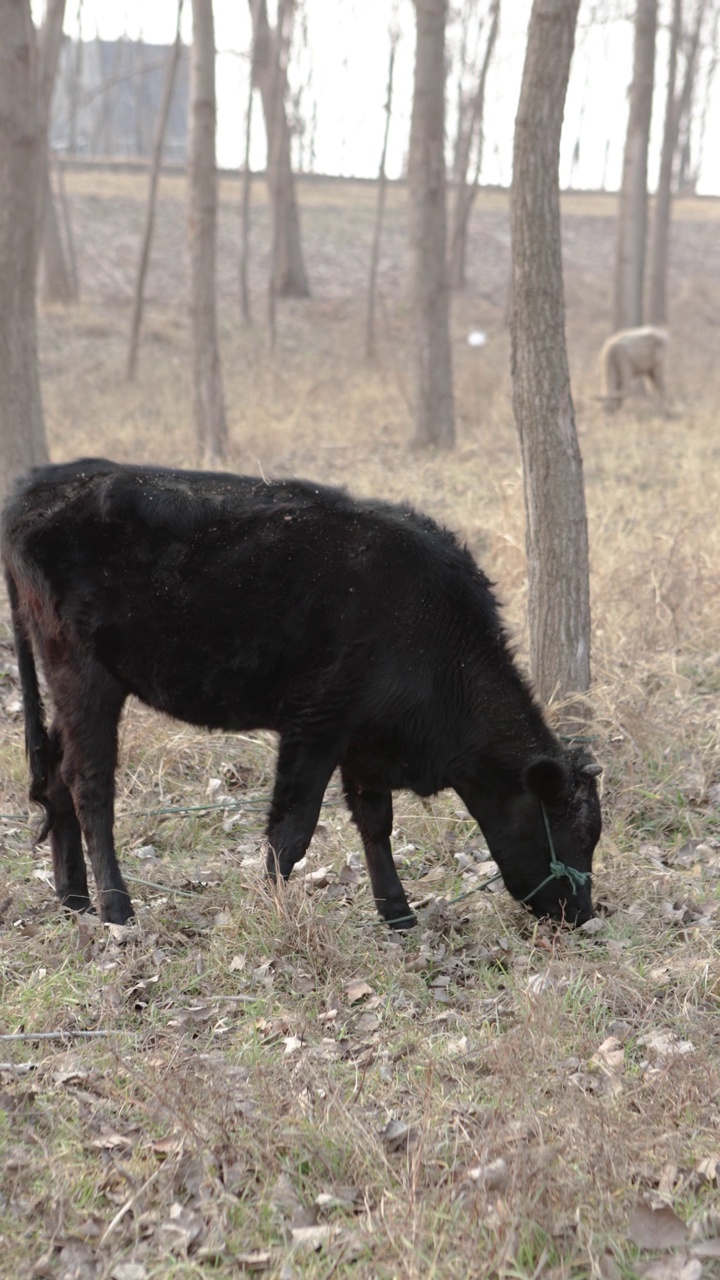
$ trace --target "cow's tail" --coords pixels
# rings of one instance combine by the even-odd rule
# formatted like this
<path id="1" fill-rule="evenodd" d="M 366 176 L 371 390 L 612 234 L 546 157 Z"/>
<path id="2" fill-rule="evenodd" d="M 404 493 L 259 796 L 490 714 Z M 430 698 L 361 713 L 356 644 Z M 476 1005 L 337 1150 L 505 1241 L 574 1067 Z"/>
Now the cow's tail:
<path id="1" fill-rule="evenodd" d="M 39 843 L 46 838 L 53 824 L 54 816 L 53 806 L 47 795 L 48 767 L 50 756 L 50 741 L 47 729 L 45 713 L 39 686 L 31 638 L 20 611 L 17 586 L 9 569 L 6 577 L 23 703 L 25 726 L 25 744 L 30 772 L 29 796 L 32 801 L 42 806 L 45 816 L 34 838 L 34 843 Z"/>

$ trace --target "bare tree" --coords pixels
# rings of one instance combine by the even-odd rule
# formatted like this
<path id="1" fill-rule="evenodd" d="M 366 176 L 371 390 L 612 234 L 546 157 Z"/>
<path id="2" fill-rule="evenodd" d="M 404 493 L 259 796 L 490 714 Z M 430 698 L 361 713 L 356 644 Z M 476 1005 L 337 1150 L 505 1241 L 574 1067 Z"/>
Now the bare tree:
<path id="1" fill-rule="evenodd" d="M 189 230 L 191 269 L 191 300 L 193 359 L 193 407 L 198 452 L 205 467 L 219 467 L 225 463 L 227 444 L 227 428 L 217 329 L 216 272 L 217 177 L 215 153 L 216 118 L 215 73 L 215 47 L 212 0 L 192 0 L 193 22 L 193 43 L 191 65 L 191 118 L 189 160 Z"/>
<path id="2" fill-rule="evenodd" d="M 250 164 L 254 86 L 253 70 L 255 55 L 255 40 L 254 35 L 257 25 L 257 11 L 259 0 L 253 0 L 252 33 L 249 65 L 248 88 L 245 122 L 245 144 L 244 167 L 242 179 L 241 214 L 241 237 L 239 273 L 241 315 L 246 324 L 251 324 L 251 317 L 248 275 L 250 247 L 250 209 L 252 186 L 252 174 Z"/>
<path id="3" fill-rule="evenodd" d="M 149 264 L 156 209 L 157 193 L 162 160 L 164 142 L 178 66 L 182 50 L 180 27 L 184 0 L 178 0 L 175 40 L 168 54 L 162 100 L 156 123 L 149 175 L 149 183 L 145 219 L 137 277 L 135 286 L 127 367 L 127 378 L 132 381 L 136 372 L 138 346 L 143 313 L 145 281 Z"/>
<path id="4" fill-rule="evenodd" d="M 668 70 L 663 137 L 658 185 L 655 198 L 649 259 L 647 318 L 652 325 L 663 325 L 667 318 L 666 289 L 673 167 L 677 144 L 679 125 L 679 104 L 676 100 L 676 84 L 678 53 L 682 24 L 682 0 L 673 0 L 672 16 L 669 37 Z"/>
<path id="5" fill-rule="evenodd" d="M 700 99 L 695 160 L 695 173 L 699 172 L 702 162 L 706 139 L 709 110 L 712 97 L 712 88 L 718 65 L 720 45 L 720 5 L 714 0 L 709 6 L 710 28 L 707 39 L 708 54 L 703 78 L 702 95 Z"/>
<path id="6" fill-rule="evenodd" d="M 0 322 L 0 491 L 5 491 L 14 476 L 31 464 L 48 460 L 38 369 L 35 287 L 39 223 L 37 213 L 46 148 L 46 138 L 39 112 L 35 39 L 28 0 L 4 0 L 0 7 L 0 188 L 4 194 L 0 204 Z"/>
<path id="7" fill-rule="evenodd" d="M 399 27 L 395 21 L 389 31 L 390 44 L 385 106 L 385 123 L 378 176 L 377 197 L 375 220 L 371 251 L 366 320 L 365 353 L 368 360 L 374 356 L 374 322 L 377 274 L 380 253 L 387 181 L 386 176 L 386 160 L 390 125 L 392 114 L 392 106 L 396 52 L 400 34 Z"/>
<path id="8" fill-rule="evenodd" d="M 290 135 L 286 107 L 288 84 L 287 64 L 289 40 L 288 35 L 292 19 L 292 0 L 279 0 L 277 28 L 272 29 L 269 24 L 266 0 L 248 0 L 253 21 L 254 36 L 253 45 L 254 56 L 253 77 L 260 91 L 267 138 L 267 172 L 273 222 L 273 265 L 271 289 L 274 296 L 307 297 L 310 293 L 303 256 L 294 177 L 291 166 Z"/>
<path id="9" fill-rule="evenodd" d="M 417 32 L 409 163 L 410 207 L 410 235 L 413 260 L 413 296 L 415 315 L 416 385 L 414 446 L 421 447 L 434 444 L 446 448 L 454 447 L 455 439 L 451 352 L 449 332 L 449 293 L 446 262 L 446 183 L 444 149 L 445 35 L 447 0 L 415 0 Z"/>
<path id="10" fill-rule="evenodd" d="M 676 187 L 678 191 L 694 190 L 697 174 L 692 159 L 692 149 L 691 141 L 693 118 L 693 104 L 695 95 L 702 29 L 707 8 L 707 0 L 697 0 L 695 11 L 695 19 L 687 41 L 684 72 L 678 105 L 679 126 L 678 130 Z M 710 45 L 714 53 L 714 44 Z"/>
<path id="11" fill-rule="evenodd" d="M 642 322 L 647 222 L 647 169 L 649 138 L 652 109 L 657 18 L 657 0 L 637 0 L 635 18 L 633 75 L 630 91 L 630 107 L 626 138 L 618 221 L 618 240 L 616 260 L 614 302 L 614 326 L 615 330 L 639 326 Z"/>
<path id="12" fill-rule="evenodd" d="M 581 459 L 576 431 L 566 352 L 559 199 L 559 148 L 579 0 L 534 0 L 529 26 L 520 100 L 515 125 L 511 214 L 512 250 L 512 311 L 511 324 L 513 403 L 522 452 L 528 564 L 530 655 L 532 675 L 540 696 L 547 701 L 587 691 L 590 677 L 590 617 L 587 524 Z M 582 704 L 577 704 L 571 714 L 582 715 Z"/>
<path id="13" fill-rule="evenodd" d="M 60 221 L 51 182 L 49 150 L 46 146 L 45 168 L 38 205 L 38 217 L 41 225 L 40 284 L 41 295 L 45 301 L 67 303 L 77 297 L 77 282 L 69 263 L 62 237 Z M 47 138 L 53 96 L 60 56 L 66 0 L 48 0 L 43 22 L 38 35 L 38 87 L 40 127 Z"/>
<path id="14" fill-rule="evenodd" d="M 465 268 L 467 233 L 472 206 L 477 192 L 482 164 L 484 112 L 487 78 L 499 30 L 500 10 L 500 0 L 490 0 L 489 11 L 489 27 L 483 58 L 466 122 L 459 121 L 455 165 L 456 192 L 450 244 L 450 280 L 452 288 L 462 288 L 465 282 Z M 469 179 L 468 173 L 473 148 L 476 153 L 473 177 Z"/>

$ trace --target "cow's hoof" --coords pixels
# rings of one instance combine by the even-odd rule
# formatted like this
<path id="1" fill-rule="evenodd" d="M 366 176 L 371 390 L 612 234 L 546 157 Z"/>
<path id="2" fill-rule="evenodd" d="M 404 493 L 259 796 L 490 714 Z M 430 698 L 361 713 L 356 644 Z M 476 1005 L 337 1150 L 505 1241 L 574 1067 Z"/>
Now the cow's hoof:
<path id="1" fill-rule="evenodd" d="M 389 915 L 384 917 L 386 923 L 390 928 L 400 931 L 412 928 L 417 925 L 417 918 L 413 912 L 407 908 L 404 910 L 399 910 L 397 914 Z"/>
<path id="2" fill-rule="evenodd" d="M 76 893 L 66 892 L 59 895 L 62 908 L 68 912 L 77 913 L 94 913 L 94 908 L 87 893 Z"/>
<path id="3" fill-rule="evenodd" d="M 100 920 L 105 924 L 127 925 L 134 922 L 135 915 L 131 899 L 128 893 L 118 890 L 112 890 L 105 894 L 100 905 Z"/>

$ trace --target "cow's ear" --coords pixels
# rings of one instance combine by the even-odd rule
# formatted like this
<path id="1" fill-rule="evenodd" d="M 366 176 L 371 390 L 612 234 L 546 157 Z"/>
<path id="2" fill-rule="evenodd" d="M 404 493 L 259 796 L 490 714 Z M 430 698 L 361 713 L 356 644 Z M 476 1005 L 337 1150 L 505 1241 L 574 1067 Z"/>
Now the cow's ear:
<path id="1" fill-rule="evenodd" d="M 543 802 L 552 803 L 559 801 L 567 790 L 568 777 L 565 769 L 561 763 L 550 757 L 541 756 L 535 759 L 525 768 L 525 782 L 529 790 Z"/>

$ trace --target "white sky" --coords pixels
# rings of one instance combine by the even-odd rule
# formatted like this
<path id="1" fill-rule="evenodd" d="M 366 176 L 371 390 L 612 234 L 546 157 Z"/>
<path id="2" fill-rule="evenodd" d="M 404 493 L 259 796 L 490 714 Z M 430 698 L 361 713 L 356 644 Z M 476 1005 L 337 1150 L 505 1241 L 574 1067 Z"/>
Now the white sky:
<path id="1" fill-rule="evenodd" d="M 389 20 L 396 6 L 402 34 L 397 54 L 395 100 L 387 169 L 392 177 L 402 170 L 409 131 L 415 20 L 410 0 L 306 0 L 313 94 L 317 101 L 315 168 L 320 171 L 373 177 L 377 171 L 384 122 L 383 107 L 387 72 Z M 571 79 L 567 98 L 561 160 L 561 185 L 569 182 L 572 156 L 579 135 L 580 153 L 572 177 L 574 187 L 616 187 L 620 179 L 632 58 L 632 28 L 628 19 L 591 21 L 595 10 L 635 9 L 612 0 L 600 7 L 595 0 L 582 0 Z M 486 103 L 486 138 L 481 178 L 484 182 L 508 184 L 511 174 L 512 135 L 531 0 L 502 0 L 500 34 L 488 81 Z M 242 159 L 250 32 L 248 0 L 214 0 L 217 48 L 218 162 L 223 167 L 237 166 Z M 82 36 L 114 39 L 124 34 L 153 43 L 168 43 L 174 38 L 177 0 L 81 0 L 68 0 L 65 30 L 76 36 L 78 8 L 82 10 Z M 712 86 L 698 191 L 720 195 L 720 72 Z M 664 103 L 664 70 L 667 39 L 662 24 L 671 0 L 661 0 L 650 184 L 654 186 Z M 264 138 L 260 110 L 254 109 L 253 165 L 264 164 Z M 184 0 L 183 36 L 191 39 L 191 3 Z M 43 0 L 34 0 L 34 9 L 44 10 Z M 310 63 L 306 62 L 299 75 L 306 77 Z"/>

